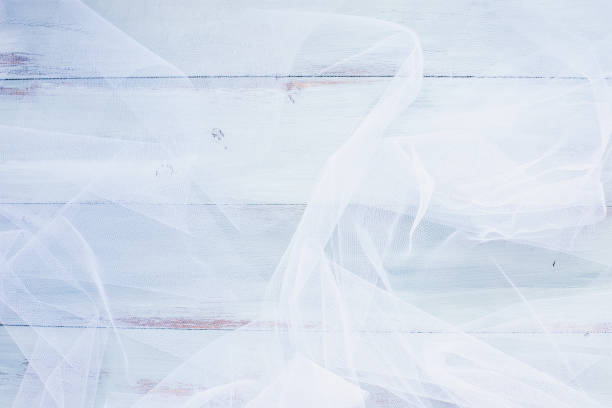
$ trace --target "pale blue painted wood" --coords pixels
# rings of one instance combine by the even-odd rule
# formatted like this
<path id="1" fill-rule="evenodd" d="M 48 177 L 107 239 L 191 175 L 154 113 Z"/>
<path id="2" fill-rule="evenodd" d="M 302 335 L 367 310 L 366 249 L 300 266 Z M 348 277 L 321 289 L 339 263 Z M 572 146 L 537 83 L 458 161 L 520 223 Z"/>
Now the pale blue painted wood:
<path id="1" fill-rule="evenodd" d="M 17 214 L 20 228 L 33 231 L 59 212 L 88 242 L 109 285 L 105 288 L 132 367 L 126 377 L 118 346 L 111 336 L 100 383 L 98 405 L 103 406 L 106 390 L 146 393 L 180 361 L 226 330 L 240 325 L 257 315 L 255 306 L 300 217 L 315 175 L 327 156 L 343 142 L 385 86 L 386 78 L 216 78 L 184 80 L 155 78 L 130 80 L 4 81 L 0 84 L 0 169 L 12 169 L 0 172 L 0 211 Z M 92 1 L 85 2 L 5 1 L 0 11 L 0 77 L 8 79 L 63 77 L 120 76 L 237 76 L 318 75 L 333 52 L 353 53 L 353 38 L 335 39 L 322 35 L 305 44 L 301 59 L 290 64 L 260 52 L 267 37 L 235 17 L 245 4 L 220 2 Z M 408 112 L 389 130 L 391 137 L 428 133 L 453 120 L 444 115 L 459 103 L 469 106 L 470 98 L 460 98 L 463 92 L 504 95 L 514 90 L 529 100 L 547 90 L 562 94 L 585 84 L 553 58 L 541 58 L 536 47 L 511 29 L 513 21 L 509 11 L 514 2 L 380 1 L 330 5 L 326 2 L 309 6 L 313 11 L 332 11 L 391 20 L 414 28 L 423 40 L 427 79 L 412 112 Z M 609 269 L 598 263 L 610 237 L 593 233 L 593 246 L 582 258 L 516 245 L 489 245 L 481 252 L 516 265 L 508 272 L 547 324 L 565 353 L 588 350 L 593 354 L 593 366 L 579 368 L 581 383 L 610 403 L 610 317 L 609 299 L 589 296 L 590 285 L 610 285 Z M 541 368 L 557 363 L 555 354 L 543 348 L 541 328 L 528 319 L 519 326 L 521 333 L 504 333 L 504 318 L 524 306 L 511 288 L 477 256 L 468 265 L 450 256 L 430 266 L 438 254 L 427 254 L 393 276 L 395 287 L 414 304 L 474 332 L 499 322 L 498 334 L 482 334 L 488 341 L 519 355 L 537 345 L 542 349 Z M 20 273 L 39 297 L 68 304 L 68 311 L 32 307 L 23 298 L 27 322 L 67 340 L 85 325 L 108 326 L 110 320 L 88 296 L 97 293 L 92 281 L 66 253 L 58 259 L 59 265 L 72 266 L 81 286 L 74 290 L 44 278 L 57 272 L 43 261 L 23 256 Z M 12 337 L 17 335 L 22 345 L 37 339 L 24 327 L 0 327 L 0 405 L 9 406 L 25 374 L 26 364 Z M 189 193 L 181 203 L 165 201 L 165 189 L 182 188 L 191 180 L 181 174 L 186 157 L 171 158 L 154 141 L 179 130 L 184 136 L 181 153 L 197 148 L 202 161 L 192 175 L 210 190 Z M 387 76 L 393 73 L 392 62 L 384 60 L 370 64 L 348 65 L 334 75 Z M 543 11 L 552 6 L 568 11 L 568 25 L 588 33 L 577 3 L 538 1 Z M 236 26 L 235 36 L 217 45 L 210 41 L 219 22 Z M 144 194 L 128 194 L 113 188 L 119 182 L 129 187 L 158 186 Z M 567 295 L 567 308 L 552 310 L 546 298 Z M 192 392 L 198 384 L 174 384 L 166 393 Z M 80 191 L 96 173 L 105 175 L 91 189 Z M 261 174 L 248 175 L 256 169 L 270 173 L 269 184 L 261 185 Z M 599 5 L 604 21 L 611 3 L 604 1 L 585 4 Z M 214 128 L 223 130 L 224 143 L 214 142 Z M 101 164 L 121 150 L 112 169 Z M 4 312 L 6 325 L 25 323 Z M 150 118 L 152 129 L 138 125 L 139 116 Z M 236 49 L 239 57 L 223 58 L 228 48 Z M 241 257 L 229 266 L 226 261 L 239 249 Z M 266 8 L 287 7 L 286 2 L 266 4 Z M 279 159 L 265 165 L 251 158 Z M 262 134 L 269 144 L 256 150 Z M 62 19 L 77 7 L 77 18 Z M 150 290 L 137 289 L 145 278 Z M 573 301 L 584 305 L 579 311 L 572 308 Z M 94 324 L 86 318 L 102 313 Z M 288 162 L 293 171 L 281 172 Z M 568 77 L 558 81 L 541 77 Z M 143 71 L 141 61 L 151 61 Z"/>
<path id="2" fill-rule="evenodd" d="M 525 28 L 529 28 L 518 11 L 523 3 L 519 0 L 496 2 L 462 0 L 450 2 L 444 0 L 322 1 L 309 2 L 276 0 L 263 3 L 185 0 L 177 2 L 138 0 L 89 0 L 85 1 L 57 0 L 5 0 L 3 4 L 4 18 L 1 26 L 3 61 L 0 74 L 6 78 L 38 77 L 122 76 L 163 75 L 252 75 L 317 74 L 327 63 L 328 56 L 354 52 L 356 33 L 342 37 L 340 32 L 323 32 L 303 44 L 302 55 L 297 61 L 287 61 L 283 53 L 275 54 L 274 48 L 283 49 L 286 36 L 279 42 L 274 29 L 255 17 L 242 15 L 248 9 L 291 11 L 295 9 L 316 12 L 344 14 L 390 21 L 413 29 L 422 39 L 425 59 L 425 73 L 429 75 L 490 76 L 535 76 L 540 77 L 577 75 L 552 56 L 544 56 Z M 589 0 L 579 4 L 572 1 L 538 0 L 528 2 L 533 18 L 545 18 L 552 10 L 563 22 L 578 38 L 606 27 L 612 7 L 607 0 Z M 348 65 L 334 74 L 351 75 L 391 75 L 394 71 L 388 59 L 354 66 Z M 141 64 L 142 60 L 151 62 L 144 70 Z"/>
<path id="3" fill-rule="evenodd" d="M 121 81 L 111 84 L 100 81 L 9 81 L 5 87 L 6 95 L 0 96 L 0 137 L 5 171 L 0 173 L 1 202 L 55 202 L 103 200 L 150 203 L 306 203 L 319 171 L 329 156 L 345 142 L 389 82 L 387 78 L 219 78 L 191 80 L 187 85 L 183 79 L 144 79 Z M 459 140 L 469 140 L 478 126 L 489 126 L 492 136 L 509 135 L 515 131 L 512 121 L 484 124 L 474 119 L 485 109 L 524 103 L 530 104 L 539 100 L 557 100 L 564 115 L 541 122 L 541 127 L 529 129 L 543 140 L 551 140 L 561 134 L 580 134 L 585 140 L 599 140 L 595 111 L 586 105 L 592 98 L 587 80 L 549 79 L 427 78 L 415 103 L 391 125 L 385 137 L 425 138 L 434 135 L 448 148 Z M 212 135 L 216 128 L 225 134 L 222 142 Z M 606 171 L 604 181 L 609 192 L 611 171 Z M 195 181 L 202 192 L 196 193 L 191 186 Z"/>
<path id="4" fill-rule="evenodd" d="M 99 335 L 106 338 L 107 352 L 103 360 L 96 399 L 99 407 L 117 400 L 113 393 L 131 394 L 131 398 L 137 398 L 152 390 L 165 396 L 171 404 L 174 398 L 185 398 L 200 390 L 197 382 L 167 380 L 157 388 L 158 384 L 184 361 L 215 340 L 222 339 L 223 333 L 218 331 L 196 330 L 120 330 L 117 337 L 109 329 L 98 329 Z M 529 360 L 535 367 L 544 372 L 557 369 L 559 364 L 557 352 L 563 352 L 569 364 L 574 364 L 576 377 L 569 380 L 605 404 L 612 403 L 612 395 L 608 381 L 612 364 L 609 353 L 609 335 L 593 334 L 586 336 L 582 334 L 515 334 L 484 334 L 477 337 L 519 358 Z M 14 346 L 13 337 L 22 340 L 28 337 L 27 328 L 0 328 L 0 344 L 2 348 L 0 355 L 0 404 L 9 407 L 26 372 L 27 364 L 21 352 Z M 48 336 L 63 336 L 67 338 L 80 334 L 83 329 L 70 329 L 46 328 L 42 334 Z M 413 345 L 426 340 L 432 336 L 443 336 L 443 334 L 429 334 L 409 334 L 409 340 Z M 261 331 L 246 333 L 255 340 L 260 340 L 271 334 Z M 550 347 L 551 335 L 557 347 L 557 351 Z M 124 365 L 123 354 L 128 358 L 129 366 Z M 389 398 L 388 394 L 380 396 Z"/>

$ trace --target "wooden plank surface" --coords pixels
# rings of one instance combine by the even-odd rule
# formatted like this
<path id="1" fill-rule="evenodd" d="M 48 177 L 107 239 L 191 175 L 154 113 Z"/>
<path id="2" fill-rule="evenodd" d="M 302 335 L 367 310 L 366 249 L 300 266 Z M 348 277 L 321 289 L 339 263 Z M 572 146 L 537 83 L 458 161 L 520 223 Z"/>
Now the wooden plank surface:
<path id="1" fill-rule="evenodd" d="M 98 80 L 29 81 L 9 82 L 0 98 L 0 141 L 3 153 L 0 182 L 3 187 L 2 202 L 63 202 L 84 199 L 76 195 L 90 195 L 85 199 L 168 204 L 168 196 L 184 198 L 180 203 L 306 203 L 319 170 L 331 154 L 346 141 L 389 82 L 387 78 L 338 78 L 333 80 L 318 78 L 218 78 L 214 79 L 141 79 L 123 80 L 113 86 Z M 550 79 L 428 78 L 416 102 L 392 124 L 386 135 L 388 139 L 439 140 L 440 150 L 422 158 L 426 164 L 437 155 L 446 155 L 452 160 L 453 144 L 476 143 L 474 135 L 488 128 L 492 140 L 501 140 L 508 134 L 517 143 L 524 143 L 527 155 L 535 137 L 553 147 L 560 134 L 581 142 L 580 146 L 568 145 L 568 154 L 585 151 L 601 139 L 588 82 L 584 80 Z M 558 106 L 559 114 L 553 118 L 545 116 L 538 122 L 531 120 L 551 105 Z M 501 106 L 508 112 L 507 118 L 494 114 Z M 489 122 L 482 121 L 483 112 L 492 112 Z M 608 190 L 611 172 L 607 170 L 604 181 Z M 216 131 L 223 132 L 223 141 L 213 136 Z M 190 187 L 194 182 L 202 190 L 198 193 Z M 519 127 L 522 120 L 530 126 L 524 130 Z"/>
<path id="2" fill-rule="evenodd" d="M 6 229 L 25 228 L 33 233 L 59 214 L 82 235 L 104 271 L 116 323 L 123 326 L 234 328 L 250 320 L 258 310 L 254 308 L 300 217 L 319 168 L 346 139 L 388 81 L 384 78 L 294 79 L 244 78 L 195 79 L 188 85 L 181 79 L 131 79 L 112 86 L 99 80 L 20 81 L 15 91 L 0 98 L 3 153 L 2 198 Z M 456 259 L 446 254 L 442 261 L 431 262 L 438 254 L 426 252 L 397 278 L 397 287 L 409 289 L 405 296 L 422 297 L 423 304 L 440 302 L 444 307 L 431 312 L 451 314 L 461 322 L 479 318 L 478 313 L 519 301 L 500 274 L 490 274 L 492 265 L 485 260 L 488 253 L 510 265 L 515 258 L 525 261 L 514 265 L 510 275 L 518 287 L 586 288 L 596 281 L 602 286 L 610 282 L 604 266 L 596 264 L 605 258 L 606 224 L 590 238 L 593 248 L 585 248 L 580 258 L 518 245 L 485 246 L 470 260 Z M 529 100 L 572 102 L 566 116 L 542 124 L 541 135 L 580 132 L 586 137 L 594 112 L 576 108 L 576 101 L 589 102 L 585 80 L 429 78 L 418 101 L 389 130 L 388 139 L 443 135 L 440 143 L 469 138 L 474 127 L 490 126 L 492 135 L 516 130 L 503 122 L 488 124 L 468 120 L 482 109 Z M 33 312 L 29 324 L 81 326 L 89 323 L 92 316 Z M 568 319 L 549 323 L 562 331 L 584 326 L 585 331 L 607 330 L 608 316 L 586 323 L 567 312 Z M 475 303 L 452 308 L 470 290 L 486 290 L 491 294 L 480 298 L 491 305 Z M 32 279 L 52 275 L 55 265 L 41 262 L 21 268 L 33 272 Z M 138 283 L 147 280 L 149 292 L 139 294 Z M 223 141 L 214 137 L 213 129 L 223 130 Z M 448 286 L 448 282 L 462 282 L 463 288 Z M 534 299 L 548 294 L 535 290 Z M 484 94 L 493 96 L 486 101 L 478 100 Z M 149 308 L 152 301 L 159 305 L 154 311 Z M 598 138 L 597 128 L 592 127 L 592 136 Z M 48 283 L 36 283 L 42 291 Z M 424 242 L 434 248 L 438 241 Z"/>
<path id="3" fill-rule="evenodd" d="M 141 329 L 120 331 L 121 344 L 108 329 L 97 329 L 97 336 L 106 338 L 107 353 L 102 363 L 97 396 L 97 405 L 127 406 L 125 399 L 122 405 L 111 405 L 128 396 L 128 402 L 134 402 L 149 392 L 165 397 L 168 403 L 178 404 L 202 389 L 196 380 L 189 381 L 166 377 L 175 370 L 188 371 L 195 380 L 201 375 L 196 369 L 197 363 L 191 370 L 180 364 L 189 358 L 198 363 L 197 353 L 217 340 L 223 341 L 222 332 L 195 330 L 146 330 Z M 480 334 L 478 338 L 496 346 L 500 350 L 530 363 L 543 372 L 556 371 L 559 365 L 558 353 L 562 352 L 574 369 L 574 377 L 568 379 L 604 404 L 612 403 L 612 396 L 607 379 L 610 373 L 609 335 L 601 334 L 553 334 L 553 340 L 559 349 L 554 350 L 549 346 L 551 338 L 546 335 L 522 334 Z M 0 356 L 0 403 L 9 407 L 24 378 L 28 379 L 27 362 L 19 349 L 15 347 L 13 339 L 19 340 L 25 348 L 34 346 L 32 341 L 35 337 L 28 333 L 28 328 L 0 328 L 0 342 L 3 352 Z M 73 338 L 88 329 L 70 329 L 46 328 L 40 335 Z M 416 345 L 435 337 L 452 336 L 447 334 L 414 334 L 407 334 L 407 341 Z M 271 333 L 255 331 L 244 335 L 251 336 L 254 343 L 264 340 Z M 377 396 L 380 406 L 393 406 L 393 396 L 381 394 Z M 122 353 L 128 358 L 129 365 L 125 365 Z"/>
<path id="4" fill-rule="evenodd" d="M 4 218 L 1 226 L 4 231 L 22 228 L 6 250 L 8 273 L 5 277 L 4 287 L 10 307 L 2 306 L 3 323 L 16 325 L 90 327 L 106 326 L 167 328 L 232 329 L 246 324 L 258 315 L 266 285 L 286 247 L 304 209 L 298 205 L 254 205 L 232 206 L 196 205 L 124 205 L 113 203 L 0 205 Z M 504 330 L 505 323 L 511 323 L 515 331 L 538 332 L 542 323 L 550 330 L 560 332 L 609 332 L 612 328 L 612 312 L 607 307 L 612 277 L 606 264 L 611 219 L 592 229 L 585 229 L 578 237 L 585 247 L 575 247 L 573 255 L 517 243 L 492 242 L 476 245 L 470 250 L 441 245 L 453 230 L 428 222 L 423 225 L 424 236 L 416 240 L 420 255 L 404 261 L 401 268 L 391 271 L 391 282 L 398 295 L 432 315 L 443 316 L 449 322 L 476 330 Z M 538 314 L 540 323 L 525 309 L 523 321 L 507 320 L 527 306 L 497 267 L 501 267 Z M 177 228 L 176 220 L 182 220 L 185 229 Z M 103 279 L 104 288 L 97 287 L 97 278 Z M 402 222 L 411 223 L 412 216 L 407 214 Z M 413 330 L 432 330 L 432 327 L 414 327 Z M 172 213 L 174 218 L 164 220 L 163 216 Z M 584 316 L 584 307 L 593 312 Z M 90 266 L 90 253 L 96 266 Z"/>
<path id="5" fill-rule="evenodd" d="M 37 342 L 48 337 L 62 345 L 85 333 L 106 344 L 97 397 L 99 407 L 112 400 L 114 393 L 162 393 L 178 400 L 199 391 L 197 382 L 160 382 L 184 360 L 221 335 L 253 321 L 267 281 L 292 236 L 322 163 L 344 142 L 379 97 L 398 63 L 387 54 L 331 66 L 341 56 L 350 56 L 377 39 L 348 30 L 340 34 L 329 21 L 311 17 L 288 38 L 276 35 L 288 28 L 269 25 L 265 15 L 271 11 L 285 13 L 287 27 L 305 16 L 290 11 L 305 4 L 269 1 L 250 12 L 250 2 L 133 0 L 43 1 L 8 0 L 0 4 L 0 226 L 9 267 L 2 289 L 14 293 L 9 306 L 1 306 L 0 349 L 0 404 L 9 406 L 15 395 L 34 387 L 25 354 L 32 358 Z M 537 116 L 537 101 L 559 103 L 561 115 L 543 120 L 534 131 L 543 140 L 583 132 L 585 144 L 568 153 L 575 154 L 598 137 L 588 84 L 580 70 L 541 51 L 537 30 L 551 10 L 568 29 L 568 42 L 591 37 L 588 47 L 604 47 L 607 39 L 595 40 L 592 33 L 605 32 L 612 9 L 609 1 L 567 2 L 537 0 L 527 25 L 520 1 L 499 2 L 362 0 L 343 3 L 315 2 L 306 8 L 315 13 L 334 13 L 392 21 L 416 30 L 423 43 L 426 79 L 418 100 L 388 129 L 387 139 L 438 137 L 442 146 L 469 139 L 472 128 L 489 126 L 492 135 L 521 134 L 497 116 L 487 124 L 470 120 L 500 106 L 530 109 Z M 561 352 L 576 365 L 576 378 L 567 378 L 609 405 L 611 313 L 609 291 L 611 280 L 606 254 L 610 219 L 596 229 L 583 231 L 585 246 L 569 254 L 512 243 L 478 245 L 466 256 L 426 250 L 391 277 L 399 295 L 414 305 L 545 371 L 554 368 Z M 430 327 L 405 328 L 413 343 L 444 334 Z M 421 242 L 433 248 L 444 235 L 439 226 L 426 225 L 438 234 Z M 503 266 L 516 288 L 495 271 L 491 258 Z M 269 335 L 265 323 L 252 332 L 253 338 Z M 289 60 L 286 53 L 304 39 L 298 55 Z M 603 182 L 609 195 L 611 169 L 605 169 Z M 92 253 L 95 266 L 73 254 Z M 384 34 L 386 25 L 372 20 L 372 29 Z M 96 284 L 96 276 L 104 276 L 103 292 Z M 529 310 L 515 288 L 530 302 Z"/>
<path id="6" fill-rule="evenodd" d="M 269 1 L 255 6 L 249 1 L 234 2 L 185 0 L 181 2 L 134 0 L 127 3 L 119 0 L 89 0 L 85 1 L 57 0 L 23 1 L 4 1 L 2 28 L 3 46 L 0 73 L 4 78 L 109 76 L 218 75 L 393 75 L 393 64 L 380 57 L 357 66 L 349 64 L 332 71 L 324 71 L 332 59 L 355 52 L 355 46 L 373 40 L 362 33 L 327 29 L 313 15 L 299 14 L 293 10 L 349 15 L 393 22 L 413 29 L 422 38 L 425 60 L 425 74 L 435 76 L 581 76 L 553 55 L 544 55 L 538 43 L 539 28 L 572 27 L 567 32 L 569 42 L 586 37 L 588 46 L 597 46 L 593 33 L 605 32 L 612 7 L 607 0 L 593 0 L 582 2 L 543 0 L 528 3 L 529 11 L 521 11 L 525 4 L 518 0 L 506 1 L 503 5 L 493 2 L 404 0 L 333 2 L 301 2 Z M 295 36 L 287 36 L 287 27 L 268 24 L 265 12 L 285 12 L 287 26 L 294 26 Z M 294 49 L 305 39 L 301 33 L 313 34 L 304 44 L 297 60 L 288 60 L 286 50 Z M 553 13 L 558 17 L 554 21 L 546 17 Z"/>

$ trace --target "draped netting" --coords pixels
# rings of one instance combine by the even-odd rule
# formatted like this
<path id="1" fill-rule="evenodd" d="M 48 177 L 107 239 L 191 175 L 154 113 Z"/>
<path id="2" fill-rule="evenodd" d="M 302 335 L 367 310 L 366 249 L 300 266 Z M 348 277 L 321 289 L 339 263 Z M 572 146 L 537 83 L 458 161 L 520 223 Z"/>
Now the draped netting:
<path id="1" fill-rule="evenodd" d="M 128 112 L 147 137 L 142 140 L 118 134 L 113 123 L 99 122 L 99 134 L 81 135 L 69 124 L 49 129 L 42 123 L 4 119 L 4 143 L 15 157 L 26 157 L 31 145 L 42 144 L 72 157 L 43 156 L 40 161 L 6 161 L 2 185 L 13 194 L 42 185 L 44 192 L 68 194 L 70 199 L 48 211 L 16 203 L 3 205 L 2 322 L 29 363 L 13 406 L 26 406 L 191 407 L 605 407 L 611 400 L 591 389 L 612 376 L 609 331 L 596 325 L 610 320 L 611 223 L 607 217 L 608 143 L 612 131 L 611 46 L 605 9 L 584 7 L 584 27 L 566 27 L 567 9 L 508 6 L 507 34 L 526 46 L 524 56 L 500 50 L 489 71 L 538 59 L 553 61 L 558 72 L 545 78 L 431 78 L 422 74 L 426 61 L 417 34 L 402 25 L 370 18 L 313 11 L 263 10 L 240 12 L 207 27 L 208 40 L 223 50 L 245 41 L 258 57 L 258 68 L 294 75 L 315 69 L 315 77 L 347 77 L 376 82 L 361 100 L 314 99 L 333 114 L 336 104 L 354 105 L 353 118 L 324 160 L 302 158 L 300 163 L 282 160 L 295 135 L 280 134 L 293 106 L 285 84 L 260 85 L 276 104 L 262 107 L 251 136 L 228 149 L 192 133 L 195 118 L 214 125 L 216 112 L 200 111 L 197 102 L 203 89 L 232 102 L 231 86 L 215 91 L 201 87 L 178 66 L 152 52 L 80 2 L 67 7 L 63 18 L 87 21 L 105 53 L 129 52 L 128 69 L 135 74 L 120 77 L 99 60 L 101 87 L 113 90 L 109 105 Z M 252 318 L 202 344 L 145 392 L 113 382 L 102 387 L 105 361 L 115 359 L 130 379 L 131 356 L 124 345 L 130 336 L 115 317 L 128 297 L 122 290 L 160 293 L 161 282 L 188 301 L 215 293 L 226 302 L 266 281 Z M 93 198 L 121 207 L 189 238 L 142 251 L 142 259 L 116 260 L 116 265 L 145 265 L 153 250 L 186 255 L 165 280 L 149 274 L 114 273 L 101 265 L 105 245 L 91 243 L 76 223 L 88 215 L 80 207 Z M 308 201 L 285 247 L 242 246 L 250 240 L 275 239 L 250 235 L 248 216 L 235 209 L 243 203 L 277 195 L 282 201 L 293 177 L 299 178 L 297 195 Z M 134 78 L 162 69 L 183 93 L 143 102 Z M 269 251 L 277 264 L 273 273 L 252 267 L 257 251 Z M 63 315 L 58 325 L 73 325 L 69 339 L 45 328 L 45 317 Z M 306 105 L 303 112 L 316 132 L 338 126 L 332 114 L 319 124 Z M 156 175 L 171 174 L 169 182 L 150 179 L 140 171 L 149 162 L 171 163 L 156 168 Z M 215 223 L 204 223 L 188 208 L 195 201 L 206 202 L 206 215 L 215 214 Z M 222 255 L 209 254 L 197 241 L 212 236 Z M 260 31 L 252 44 L 238 28 L 250 24 Z M 177 384 L 196 384 L 195 392 L 164 393 Z M 238 268 L 257 271 L 246 287 Z M 230 139 L 229 132 L 212 127 L 214 140 Z M 603 331 L 590 342 L 582 343 L 593 326 Z M 120 221 L 108 227 L 109 242 L 121 227 Z M 94 62 L 101 58 L 99 51 L 81 50 Z M 180 342 L 158 346 L 179 354 Z M 144 227 L 129 232 L 136 236 L 156 233 Z M 236 55 L 237 67 L 254 56 Z M 591 329 L 562 326 L 577 321 Z M 169 118 L 162 123 L 153 120 L 160 112 Z M 240 176 L 224 176 L 240 165 Z M 158 295 L 146 298 L 154 309 Z M 322 38 L 330 48 L 318 49 Z"/>

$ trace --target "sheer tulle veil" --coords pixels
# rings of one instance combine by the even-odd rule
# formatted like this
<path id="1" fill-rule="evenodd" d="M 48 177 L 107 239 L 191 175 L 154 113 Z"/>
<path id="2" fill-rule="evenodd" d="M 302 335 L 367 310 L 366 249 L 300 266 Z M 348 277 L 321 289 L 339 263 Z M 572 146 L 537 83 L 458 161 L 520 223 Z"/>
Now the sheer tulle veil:
<path id="1" fill-rule="evenodd" d="M 262 107 L 251 136 L 226 150 L 192 134 L 193 116 L 214 126 L 215 114 L 197 107 L 202 91 L 214 92 L 215 101 L 233 98 L 233 93 L 199 86 L 183 69 L 145 47 L 81 3 L 65 10 L 91 22 L 91 32 L 111 32 L 100 43 L 120 38 L 132 58 L 126 63 L 134 76 L 165 70 L 188 100 L 157 99 L 145 107 L 136 87 L 100 62 L 100 81 L 113 90 L 113 104 L 120 104 L 148 134 L 149 141 L 112 137 L 112 124 L 99 124 L 106 136 L 79 137 L 61 129 L 19 130 L 27 141 L 79 146 L 102 165 L 93 171 L 85 162 L 78 168 L 61 167 L 44 175 L 50 184 L 61 182 L 72 198 L 51 214 L 26 213 L 22 206 L 2 206 L 2 215 L 22 237 L 3 231 L 5 251 L 1 294 L 3 321 L 17 321 L 31 330 L 26 337 L 15 328 L 12 337 L 32 362 L 39 396 L 18 394 L 14 406 L 51 401 L 58 407 L 100 401 L 107 407 L 348 407 L 604 407 L 606 402 L 581 379 L 589 372 L 601 379 L 610 374 L 610 347 L 603 338 L 584 347 L 571 342 L 586 330 L 562 325 L 578 316 L 610 322 L 610 222 L 607 218 L 608 144 L 612 128 L 612 95 L 610 88 L 612 36 L 600 8 L 582 7 L 584 27 L 565 27 L 567 9 L 511 3 L 504 32 L 525 46 L 523 54 L 501 48 L 480 76 L 424 74 L 428 56 L 417 33 L 403 25 L 364 16 L 295 9 L 241 11 L 209 24 L 207 40 L 226 49 L 247 42 L 244 53 L 235 55 L 237 68 L 252 60 L 262 72 L 273 67 L 283 77 L 258 84 L 274 103 Z M 288 240 L 273 250 L 276 266 L 256 276 L 262 290 L 247 322 L 204 343 L 145 393 L 96 387 L 103 361 L 112 353 L 129 376 L 130 356 L 125 352 L 113 292 L 124 286 L 146 291 L 156 283 L 104 271 L 85 235 L 70 223 L 72 211 L 91 196 L 110 201 L 194 239 L 217 232 L 221 268 L 201 273 L 184 297 L 197 298 L 207 285 L 240 295 L 243 282 L 230 271 L 250 265 L 255 254 L 235 243 L 251 240 L 246 220 L 235 209 L 242 201 L 259 201 L 287 192 L 286 184 L 294 186 L 306 204 Z M 361 81 L 368 84 L 360 100 L 312 99 L 331 113 L 322 124 L 309 105 L 300 108 L 308 121 L 297 123 L 308 153 L 308 141 L 327 140 L 325 158 L 290 162 L 282 158 L 297 135 L 281 133 L 297 105 L 286 97 L 290 81 Z M 48 308 L 65 310 L 83 326 L 68 344 L 37 328 L 37 318 Z M 203 200 L 223 220 L 206 226 L 183 207 L 143 204 L 151 197 L 171 205 Z M 554 73 L 541 77 L 488 75 L 536 60 L 553 61 Z M 161 160 L 172 164 L 172 182 L 142 178 L 137 163 Z M 40 284 L 42 278 L 71 292 L 68 298 L 50 298 Z M 163 388 L 175 383 L 197 384 L 197 393 L 168 395 Z M 25 174 L 42 174 L 7 162 L 3 167 L 28 184 Z M 559 259 L 569 266 L 562 272 L 543 272 L 535 261 L 549 264 Z M 351 123 L 333 119 L 337 104 L 350 105 Z M 155 111 L 168 115 L 167 124 L 151 126 Z M 53 275 L 37 276 L 38 265 L 52 265 Z M 244 168 L 241 178 L 224 178 L 230 168 Z M 178 281 L 189 282 L 190 274 L 168 270 Z M 258 36 L 244 39 L 244 26 L 252 24 Z M 320 129 L 331 129 L 342 137 L 326 140 Z M 196 242 L 187 250 L 197 258 L 200 250 Z M 323 38 L 329 48 L 324 52 L 317 48 Z M 117 177 L 119 167 L 130 176 Z"/>

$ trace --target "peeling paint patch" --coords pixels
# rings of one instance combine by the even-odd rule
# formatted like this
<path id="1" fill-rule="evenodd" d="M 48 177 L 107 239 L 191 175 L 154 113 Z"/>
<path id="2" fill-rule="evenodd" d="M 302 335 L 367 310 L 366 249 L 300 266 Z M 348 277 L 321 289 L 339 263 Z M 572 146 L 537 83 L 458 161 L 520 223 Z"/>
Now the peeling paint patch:
<path id="1" fill-rule="evenodd" d="M 37 87 L 37 86 L 34 85 L 26 87 L 4 87 L 0 86 L 0 96 L 28 96 L 33 95 Z"/>
<path id="2" fill-rule="evenodd" d="M 30 55 L 26 53 L 12 52 L 7 53 L 0 53 L 0 66 L 19 66 L 28 64 L 32 59 Z"/>
<path id="3" fill-rule="evenodd" d="M 167 318 L 145 317 L 132 317 L 128 318 L 117 319 L 119 323 L 132 327 L 155 328 L 182 329 L 235 329 L 250 323 L 249 320 L 212 319 L 206 320 L 202 320 L 183 318 Z"/>
<path id="4" fill-rule="evenodd" d="M 291 81 L 286 84 L 286 91 L 299 90 L 319 86 L 332 85 L 336 85 L 353 83 L 358 82 L 355 80 L 315 80 L 311 81 Z"/>
<path id="5" fill-rule="evenodd" d="M 358 81 L 354 79 L 342 79 L 340 80 L 308 80 L 290 81 L 285 84 L 285 90 L 289 99 L 292 104 L 296 103 L 296 97 L 299 92 L 305 89 L 324 86 L 328 86 L 350 84 L 359 82 L 362 83 L 365 81 Z"/>
<path id="6" fill-rule="evenodd" d="M 252 329 L 262 330 L 281 329 L 288 329 L 287 322 L 269 321 L 254 321 L 243 319 L 204 319 L 178 318 L 141 317 L 129 317 L 116 319 L 116 325 L 125 328 L 171 329 L 219 330 L 233 330 L 248 325 Z M 302 328 L 307 329 L 321 330 L 324 327 L 320 323 L 312 322 L 308 322 L 303 324 Z"/>
<path id="7" fill-rule="evenodd" d="M 184 384 L 177 384 L 176 386 L 158 385 L 160 382 L 149 379 L 141 379 L 137 381 L 137 385 L 132 388 L 139 394 L 146 394 L 150 392 L 157 394 L 162 394 L 178 396 L 189 396 L 193 395 L 196 391 L 200 391 L 196 387 Z"/>

